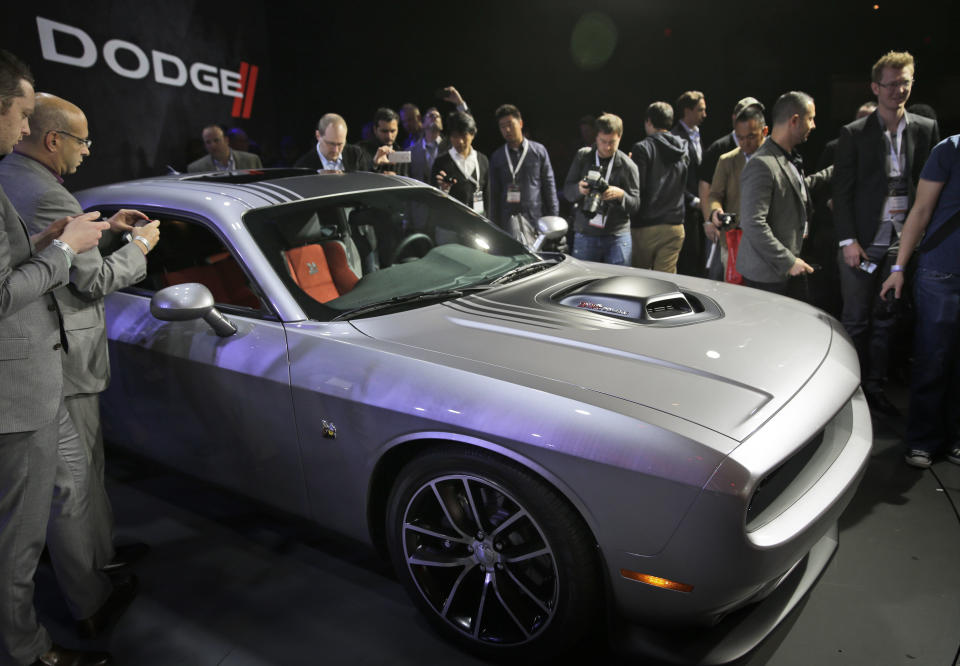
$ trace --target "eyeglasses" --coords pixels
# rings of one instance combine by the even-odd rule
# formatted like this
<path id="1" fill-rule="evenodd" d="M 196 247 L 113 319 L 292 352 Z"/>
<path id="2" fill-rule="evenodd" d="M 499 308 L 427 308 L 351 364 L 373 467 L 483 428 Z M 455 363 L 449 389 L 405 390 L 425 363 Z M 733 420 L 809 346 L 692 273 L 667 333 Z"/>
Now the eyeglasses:
<path id="1" fill-rule="evenodd" d="M 877 85 L 885 89 L 910 89 L 915 82 L 915 79 L 904 79 L 885 83 L 881 82 L 877 82 Z"/>
<path id="2" fill-rule="evenodd" d="M 49 130 L 52 132 L 65 135 L 75 140 L 84 145 L 89 150 L 92 146 L 92 140 L 88 138 L 82 138 L 65 131 L 61 130 Z"/>

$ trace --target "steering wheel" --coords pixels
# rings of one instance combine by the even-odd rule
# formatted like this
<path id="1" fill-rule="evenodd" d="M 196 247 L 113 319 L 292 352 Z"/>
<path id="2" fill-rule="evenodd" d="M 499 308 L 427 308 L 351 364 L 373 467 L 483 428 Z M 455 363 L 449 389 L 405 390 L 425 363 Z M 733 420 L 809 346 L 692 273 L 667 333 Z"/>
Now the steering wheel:
<path id="1" fill-rule="evenodd" d="M 427 235 L 423 233 L 413 233 L 402 240 L 394 250 L 391 256 L 390 264 L 404 263 L 421 258 L 427 254 L 435 245 L 434 241 Z"/>

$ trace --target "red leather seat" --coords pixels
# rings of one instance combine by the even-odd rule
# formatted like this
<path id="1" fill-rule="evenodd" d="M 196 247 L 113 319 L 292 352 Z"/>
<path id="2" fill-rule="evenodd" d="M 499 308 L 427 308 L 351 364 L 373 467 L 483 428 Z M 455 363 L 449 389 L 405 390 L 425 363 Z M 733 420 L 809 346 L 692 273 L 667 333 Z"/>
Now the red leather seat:
<path id="1" fill-rule="evenodd" d="M 347 293 L 352 290 L 360 278 L 349 265 L 345 244 L 340 240 L 323 241 L 322 246 L 333 281 L 340 295 Z"/>
<path id="2" fill-rule="evenodd" d="M 332 277 L 323 247 L 318 244 L 310 244 L 288 250 L 284 253 L 288 269 L 295 283 L 316 301 L 324 303 L 339 297 L 339 293 Z"/>

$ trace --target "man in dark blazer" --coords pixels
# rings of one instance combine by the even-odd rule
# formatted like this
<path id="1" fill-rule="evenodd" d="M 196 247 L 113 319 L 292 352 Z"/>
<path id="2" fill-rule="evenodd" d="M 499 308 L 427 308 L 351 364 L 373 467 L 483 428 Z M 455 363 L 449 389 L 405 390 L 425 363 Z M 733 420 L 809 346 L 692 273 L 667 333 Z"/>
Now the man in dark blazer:
<path id="1" fill-rule="evenodd" d="M 358 147 L 346 143 L 348 130 L 346 122 L 343 117 L 335 113 L 328 113 L 320 118 L 315 134 L 318 143 L 295 162 L 294 166 L 309 168 L 319 172 L 341 172 L 370 171 L 373 163 L 363 150 Z"/>
<path id="2" fill-rule="evenodd" d="M 389 161 L 391 153 L 401 151 L 401 147 L 396 140 L 399 129 L 399 115 L 390 108 L 382 107 L 375 112 L 373 120 L 373 138 L 358 141 L 357 146 L 363 150 L 372 162 L 373 170 L 384 173 L 408 176 L 410 171 L 410 163 L 394 163 Z"/>
<path id="3" fill-rule="evenodd" d="M 518 108 L 511 104 L 500 105 L 495 114 L 499 128 L 506 143 L 490 156 L 490 219 L 503 229 L 508 229 L 511 214 L 521 214 L 534 226 L 541 216 L 560 214 L 554 173 L 546 148 L 542 144 L 524 137 L 522 117 Z"/>
<path id="4" fill-rule="evenodd" d="M 683 245 L 677 266 L 677 272 L 688 275 L 700 276 L 705 273 L 703 258 L 704 233 L 702 229 L 702 213 L 700 209 L 699 190 L 699 170 L 704 157 L 699 128 L 707 116 L 705 99 L 702 92 L 693 90 L 682 93 L 675 103 L 675 116 L 678 120 L 670 132 L 686 141 L 689 158 L 686 185 L 684 230 L 685 234 Z"/>
<path id="5" fill-rule="evenodd" d="M 462 111 L 455 111 L 448 116 L 447 125 L 450 147 L 448 151 L 439 155 L 433 164 L 432 175 L 433 183 L 452 197 L 470 207 L 479 214 L 486 215 L 489 208 L 489 162 L 486 156 L 472 148 L 472 143 L 478 129 L 472 115 Z"/>
<path id="6" fill-rule="evenodd" d="M 97 568 L 117 566 L 112 538 L 113 516 L 104 483 L 104 451 L 100 424 L 99 393 L 107 388 L 110 375 L 103 301 L 105 295 L 136 283 L 146 275 L 146 254 L 155 246 L 159 236 L 158 224 L 137 211 L 122 210 L 111 218 L 111 229 L 117 233 L 130 232 L 132 240 L 104 259 L 97 248 L 79 255 L 73 263 L 69 285 L 55 290 L 70 351 L 63 355 L 64 393 L 66 405 L 90 460 L 91 470 L 88 498 Z M 79 202 L 62 184 L 63 177 L 75 172 L 89 152 L 87 119 L 79 108 L 67 101 L 49 94 L 38 93 L 30 132 L 0 164 L 0 183 L 31 233 L 39 233 L 55 220 L 83 212 Z M 145 552 L 146 546 L 140 543 L 137 548 L 123 547 L 123 563 Z M 105 240 L 114 240 L 114 234 L 105 234 Z"/>
<path id="7" fill-rule="evenodd" d="M 773 127 L 770 136 L 747 163 L 741 175 L 740 224 L 743 233 L 735 268 L 744 277 L 744 285 L 784 295 L 788 294 L 789 278 L 813 272 L 813 268 L 799 256 L 811 211 L 810 190 L 830 180 L 831 168 L 805 178 L 793 149 L 805 141 L 815 126 L 815 107 L 813 99 L 804 92 L 787 92 L 777 100 L 772 113 Z"/>
<path id="8" fill-rule="evenodd" d="M 0 545 L 0 660 L 21 664 L 72 664 L 90 666 L 111 663 L 106 653 L 79 652 L 54 646 L 48 633 L 39 623 L 33 605 L 35 571 L 45 542 L 56 543 L 61 557 L 53 562 L 59 583 L 75 616 L 93 619 L 110 600 L 111 586 L 106 576 L 94 568 L 84 502 L 78 501 L 85 488 L 83 453 L 62 397 L 61 348 L 64 344 L 54 290 L 68 283 L 70 267 L 77 255 L 95 247 L 107 223 L 94 221 L 99 212 L 59 220 L 44 232 L 31 237 L 5 193 L 0 188 L 0 377 Z M 27 122 L 35 104 L 32 78 L 26 66 L 11 54 L 0 49 L 0 155 L 7 155 L 21 138 L 31 132 Z M 64 558 L 87 563 L 79 577 L 69 576 L 77 567 L 59 567 Z"/>
<path id="9" fill-rule="evenodd" d="M 231 149 L 227 138 L 221 126 L 214 124 L 203 127 L 202 136 L 208 154 L 201 158 L 190 163 L 187 168 L 189 173 L 215 171 L 232 171 L 246 169 L 259 169 L 263 167 L 259 156 L 255 154 Z"/>
<path id="10" fill-rule="evenodd" d="M 880 285 L 891 270 L 903 269 L 895 265 L 900 233 L 907 213 L 914 200 L 920 172 L 939 136 L 936 123 L 928 118 L 907 113 L 904 108 L 912 89 L 914 73 L 914 59 L 908 52 L 888 52 L 873 65 L 871 86 L 879 104 L 875 112 L 842 128 L 837 143 L 833 184 L 834 220 L 839 251 L 839 264 L 842 305 L 841 320 L 856 346 L 861 362 L 864 390 L 871 409 L 889 415 L 897 415 L 898 411 L 884 393 L 892 336 L 899 312 L 879 299 Z"/>
<path id="11" fill-rule="evenodd" d="M 443 136 L 443 126 L 441 114 L 436 107 L 430 107 L 424 115 L 421 130 L 421 135 L 410 147 L 411 154 L 410 177 L 432 185 L 431 176 L 433 164 L 437 157 L 449 149 L 449 144 Z"/>

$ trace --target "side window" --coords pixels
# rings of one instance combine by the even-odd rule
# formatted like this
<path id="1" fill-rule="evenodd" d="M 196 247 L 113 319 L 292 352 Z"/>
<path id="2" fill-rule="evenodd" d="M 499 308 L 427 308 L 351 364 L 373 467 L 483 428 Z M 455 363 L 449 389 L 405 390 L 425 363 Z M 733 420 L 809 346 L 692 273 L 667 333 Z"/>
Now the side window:
<path id="1" fill-rule="evenodd" d="M 262 304 L 241 265 L 215 234 L 201 224 L 192 221 L 161 216 L 154 219 L 160 219 L 160 242 L 147 256 L 147 276 L 134 287 L 152 292 L 173 285 L 193 282 L 202 284 L 209 289 L 218 305 L 222 305 L 255 310 L 262 310 Z"/>

